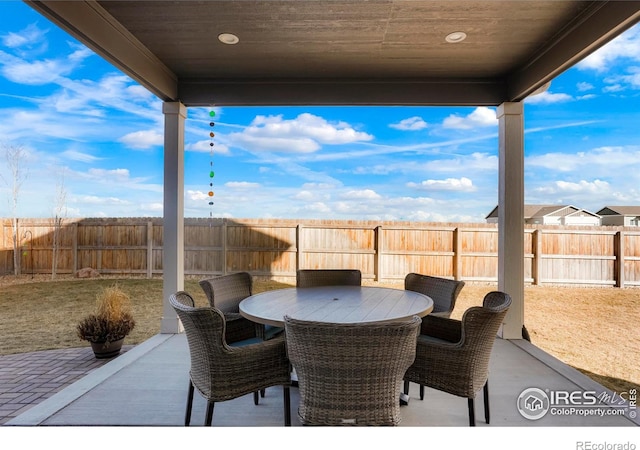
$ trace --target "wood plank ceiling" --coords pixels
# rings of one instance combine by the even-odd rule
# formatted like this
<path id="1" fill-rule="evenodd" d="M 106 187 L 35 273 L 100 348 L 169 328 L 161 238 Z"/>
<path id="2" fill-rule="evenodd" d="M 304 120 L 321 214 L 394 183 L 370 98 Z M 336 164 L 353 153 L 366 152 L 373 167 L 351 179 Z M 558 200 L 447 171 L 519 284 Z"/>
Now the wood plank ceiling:
<path id="1" fill-rule="evenodd" d="M 318 0 L 102 1 L 53 1 L 26 2 L 166 101 L 182 101 L 186 106 L 221 105 L 386 105 L 496 105 L 506 101 L 519 101 L 640 20 L 640 1 L 524 1 Z M 218 41 L 219 33 L 232 33 L 240 39 L 234 46 Z M 462 42 L 449 43 L 444 39 L 451 32 L 465 32 L 467 37 Z"/>

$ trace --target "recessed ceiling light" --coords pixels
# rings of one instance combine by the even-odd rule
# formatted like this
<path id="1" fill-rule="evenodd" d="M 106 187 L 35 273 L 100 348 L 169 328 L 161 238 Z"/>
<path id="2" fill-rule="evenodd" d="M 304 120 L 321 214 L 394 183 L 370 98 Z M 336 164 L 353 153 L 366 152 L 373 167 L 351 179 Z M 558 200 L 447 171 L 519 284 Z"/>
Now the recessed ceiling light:
<path id="1" fill-rule="evenodd" d="M 466 39 L 467 36 L 466 33 L 460 31 L 456 31 L 449 34 L 445 37 L 446 42 L 451 43 L 457 43 L 461 42 Z"/>
<path id="2" fill-rule="evenodd" d="M 230 33 L 221 33 L 218 37 L 219 41 L 225 44 L 231 45 L 236 44 L 239 42 L 239 38 L 235 35 Z"/>

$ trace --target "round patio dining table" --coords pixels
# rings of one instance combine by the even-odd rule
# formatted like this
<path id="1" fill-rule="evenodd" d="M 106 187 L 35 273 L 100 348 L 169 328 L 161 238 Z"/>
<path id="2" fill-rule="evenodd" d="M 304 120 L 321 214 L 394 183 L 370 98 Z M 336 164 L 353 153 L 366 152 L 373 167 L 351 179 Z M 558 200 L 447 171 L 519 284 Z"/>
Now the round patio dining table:
<path id="1" fill-rule="evenodd" d="M 284 315 L 301 320 L 336 323 L 356 323 L 399 320 L 409 318 L 415 315 L 423 317 L 433 310 L 433 300 L 428 296 L 412 291 L 380 287 L 360 286 L 323 286 L 321 287 L 295 288 L 278 289 L 255 294 L 245 299 L 239 304 L 240 314 L 248 319 L 261 324 L 284 327 Z"/>

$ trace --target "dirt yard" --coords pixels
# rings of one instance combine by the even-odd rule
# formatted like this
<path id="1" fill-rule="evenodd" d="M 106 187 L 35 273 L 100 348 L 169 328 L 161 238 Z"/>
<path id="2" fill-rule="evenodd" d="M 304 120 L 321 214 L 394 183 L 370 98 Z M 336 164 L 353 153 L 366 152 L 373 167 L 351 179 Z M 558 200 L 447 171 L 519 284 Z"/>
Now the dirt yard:
<path id="1" fill-rule="evenodd" d="M 640 387 L 640 332 L 637 325 L 640 321 L 640 289 L 527 286 L 525 290 L 525 324 L 533 344 L 613 390 L 619 391 Z M 6 354 L 50 348 L 79 347 L 87 344 L 76 337 L 73 330 L 77 319 L 93 308 L 96 289 L 117 282 L 127 289 L 138 302 L 133 306 L 137 324 L 127 342 L 139 343 L 158 332 L 161 311 L 162 283 L 160 279 L 118 279 L 105 277 L 83 280 L 62 277 L 52 282 L 50 276 L 0 277 L 0 298 L 2 338 L 0 345 L 0 354 Z M 459 319 L 468 307 L 481 304 L 483 296 L 497 286 L 467 283 L 461 292 L 452 317 Z M 185 289 L 194 294 L 196 300 L 207 302 L 195 278 L 185 280 Z M 254 292 L 288 287 L 285 283 L 255 280 Z M 402 288 L 402 283 L 384 283 L 385 286 Z"/>

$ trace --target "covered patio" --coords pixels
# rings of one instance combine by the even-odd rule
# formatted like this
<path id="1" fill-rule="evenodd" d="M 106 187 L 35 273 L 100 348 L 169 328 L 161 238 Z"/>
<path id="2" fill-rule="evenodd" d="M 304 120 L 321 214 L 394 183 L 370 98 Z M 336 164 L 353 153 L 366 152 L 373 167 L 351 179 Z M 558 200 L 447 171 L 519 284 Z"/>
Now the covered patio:
<path id="1" fill-rule="evenodd" d="M 349 105 L 496 106 L 499 123 L 499 247 L 498 288 L 514 298 L 496 346 L 492 363 L 492 426 L 624 426 L 638 424 L 624 417 L 548 416 L 535 422 L 520 415 L 514 403 L 524 389 L 532 387 L 554 390 L 603 390 L 588 379 L 521 339 L 525 318 L 524 289 L 524 98 L 546 89 L 553 78 L 640 21 L 640 1 L 406 1 L 402 0 L 278 1 L 255 1 L 232 0 L 203 2 L 93 1 L 31 1 L 27 3 L 147 88 L 164 102 L 165 126 L 163 281 L 164 285 L 164 311 L 160 334 L 8 423 L 11 425 L 181 425 L 187 384 L 188 352 L 180 324 L 167 299 L 184 286 L 183 224 L 184 180 L 184 123 L 188 107 L 209 106 Z M 424 402 L 414 397 L 403 410 L 403 426 L 466 426 L 465 400 L 429 391 Z M 214 426 L 280 426 L 283 400 L 276 392 L 270 392 L 259 407 L 248 397 L 215 406 Z M 194 420 L 203 415 L 203 403 L 194 404 Z M 292 406 L 298 400 L 293 389 Z"/>
<path id="2" fill-rule="evenodd" d="M 48 399 L 8 422 L 7 426 L 183 426 L 186 400 L 189 365 L 189 352 L 184 334 L 159 334 L 125 353 Z M 524 417 L 517 408 L 517 399 L 523 391 L 532 387 L 551 391 L 591 391 L 614 395 L 584 375 L 538 349 L 527 341 L 498 339 L 492 356 L 490 378 L 491 425 L 484 423 L 482 394 L 476 397 L 477 427 L 632 427 L 640 425 L 639 418 L 630 419 L 628 415 L 616 414 L 618 398 L 612 398 L 610 407 L 602 407 L 603 415 L 557 414 L 548 413 L 540 419 L 532 420 Z M 468 427 L 467 400 L 427 388 L 423 402 L 419 398 L 417 385 L 411 384 L 409 404 L 401 408 L 402 420 L 400 427 Z M 254 405 L 252 395 L 216 404 L 213 419 L 213 427 L 283 427 L 283 404 L 281 388 L 268 388 L 259 405 Z M 206 402 L 196 393 L 193 407 L 192 426 L 203 426 Z M 292 387 L 291 394 L 292 426 L 301 426 L 296 414 L 299 397 L 297 389 Z M 619 436 L 626 436 L 629 431 L 617 430 Z"/>

